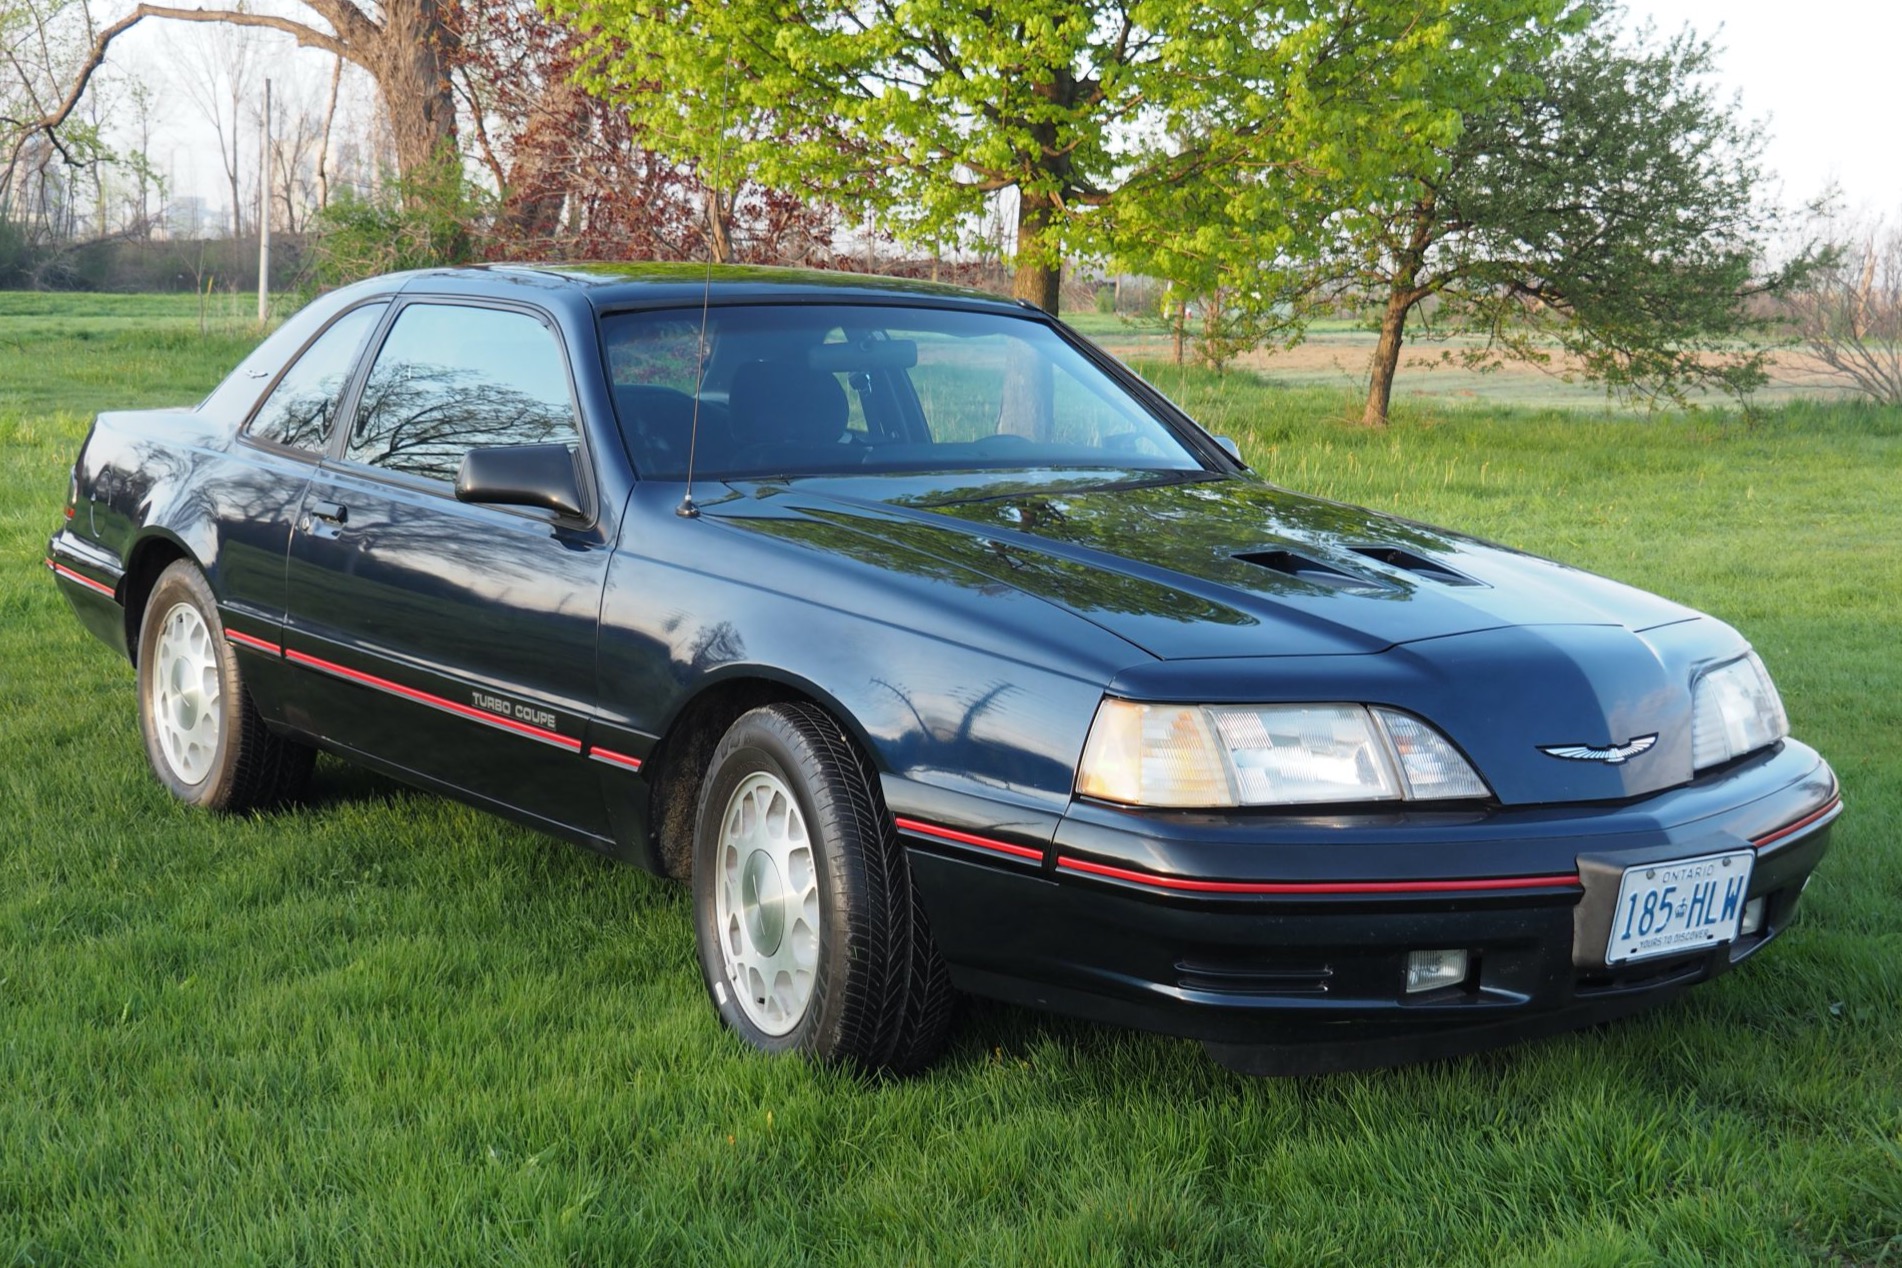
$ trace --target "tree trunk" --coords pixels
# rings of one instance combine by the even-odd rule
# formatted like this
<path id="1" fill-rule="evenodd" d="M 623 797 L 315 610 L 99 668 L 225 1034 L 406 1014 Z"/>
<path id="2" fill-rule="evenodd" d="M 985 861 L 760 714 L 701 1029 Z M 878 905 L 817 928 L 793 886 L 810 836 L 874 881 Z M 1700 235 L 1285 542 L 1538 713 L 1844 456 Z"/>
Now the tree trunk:
<path id="1" fill-rule="evenodd" d="M 1361 422 L 1368 427 L 1384 427 L 1387 423 L 1392 386 L 1403 342 L 1405 322 L 1415 301 L 1410 278 L 1404 286 L 1397 277 L 1389 296 L 1372 362 L 1369 392 Z"/>
<path id="2" fill-rule="evenodd" d="M 232 109 L 232 129 L 228 144 L 228 153 L 225 152 L 225 139 L 221 136 L 221 159 L 224 163 L 231 194 L 231 236 L 235 242 L 243 237 L 242 201 L 240 192 L 239 137 L 240 102 L 234 86 L 231 103 Z"/>
<path id="3" fill-rule="evenodd" d="M 1411 228 L 1406 246 L 1399 251 L 1389 283 L 1388 301 L 1372 362 L 1369 391 L 1361 422 L 1368 427 L 1383 427 L 1387 424 L 1392 385 L 1403 343 L 1405 325 L 1412 308 L 1430 293 L 1417 285 L 1429 250 L 1438 229 L 1436 193 L 1429 188 L 1411 210 Z"/>
<path id="4" fill-rule="evenodd" d="M 733 261 L 733 247 L 731 238 L 732 202 L 721 189 L 708 187 L 705 210 L 706 222 L 706 241 L 710 262 L 717 264 L 727 264 Z"/>
<path id="5" fill-rule="evenodd" d="M 552 254 L 547 244 L 559 231 L 575 162 L 575 152 L 587 122 L 587 102 L 580 89 L 563 78 L 547 85 L 534 106 L 530 119 L 517 138 L 507 179 L 501 220 L 509 239 L 541 257 Z"/>
<path id="6" fill-rule="evenodd" d="M 1047 194 L 1034 194 L 1020 189 L 1017 223 L 1016 261 L 1011 294 L 1013 298 L 1027 301 L 1054 316 L 1059 312 L 1061 273 L 1061 263 L 1045 240 L 1056 210 L 1055 198 Z"/>
<path id="7" fill-rule="evenodd" d="M 1051 441 L 1054 429 L 1054 388 L 1049 361 L 1029 345 L 1012 340 L 1007 353 L 997 432 L 1018 435 L 1040 442 Z M 1060 263 L 1046 263 L 1048 249 L 1044 236 L 1052 222 L 1056 202 L 1047 195 L 1034 195 L 1020 190 L 1016 262 L 1012 292 L 1013 298 L 1026 300 L 1053 315 L 1058 312 Z"/>
<path id="8" fill-rule="evenodd" d="M 334 57 L 320 144 L 316 162 L 316 176 L 318 203 L 320 208 L 327 208 L 330 200 L 330 173 L 329 169 L 331 142 L 338 101 L 343 62 L 342 56 Z"/>
<path id="9" fill-rule="evenodd" d="M 426 178 L 437 165 L 447 163 L 456 153 L 456 115 L 447 62 L 454 51 L 455 37 L 447 22 L 449 6 L 439 0 L 392 0 L 385 8 L 383 27 L 386 33 L 374 51 L 375 64 L 368 67 L 378 84 L 388 109 L 399 172 L 407 179 Z"/>

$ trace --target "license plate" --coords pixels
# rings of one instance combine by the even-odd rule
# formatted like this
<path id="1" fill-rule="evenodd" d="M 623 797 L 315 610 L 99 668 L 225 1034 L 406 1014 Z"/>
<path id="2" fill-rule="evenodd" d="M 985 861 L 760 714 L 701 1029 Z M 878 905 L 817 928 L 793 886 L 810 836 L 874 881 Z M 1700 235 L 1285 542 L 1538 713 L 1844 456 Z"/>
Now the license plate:
<path id="1" fill-rule="evenodd" d="M 1608 965 L 1693 950 L 1733 941 L 1738 934 L 1755 854 L 1750 849 L 1636 866 L 1624 870 L 1606 955 Z"/>

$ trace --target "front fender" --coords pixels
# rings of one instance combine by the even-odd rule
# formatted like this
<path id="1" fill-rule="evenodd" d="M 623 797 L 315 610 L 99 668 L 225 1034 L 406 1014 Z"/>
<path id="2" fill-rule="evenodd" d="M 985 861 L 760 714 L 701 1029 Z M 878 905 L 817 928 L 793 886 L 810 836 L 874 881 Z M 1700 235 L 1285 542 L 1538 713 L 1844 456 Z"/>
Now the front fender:
<path id="1" fill-rule="evenodd" d="M 911 559 L 897 547 L 843 553 L 713 517 L 683 519 L 672 513 L 679 495 L 651 488 L 637 491 L 604 595 L 600 657 L 603 721 L 652 738 L 660 737 L 694 697 L 722 681 L 746 676 L 780 682 L 827 705 L 855 734 L 882 772 L 909 783 L 975 795 L 1053 814 L 1067 806 L 1085 734 L 1104 687 L 1118 669 L 1144 656 L 1116 637 L 1035 597 L 939 561 Z"/>

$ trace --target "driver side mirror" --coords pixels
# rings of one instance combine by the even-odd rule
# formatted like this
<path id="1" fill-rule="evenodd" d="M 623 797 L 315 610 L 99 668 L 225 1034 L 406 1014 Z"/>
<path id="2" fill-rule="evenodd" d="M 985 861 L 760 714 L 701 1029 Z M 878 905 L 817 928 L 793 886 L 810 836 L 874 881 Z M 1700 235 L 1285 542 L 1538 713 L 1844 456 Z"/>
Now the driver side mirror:
<path id="1" fill-rule="evenodd" d="M 1239 462 L 1243 461 L 1240 447 L 1234 438 L 1224 435 L 1212 436 L 1215 443 L 1230 456 Z"/>
<path id="2" fill-rule="evenodd" d="M 499 505 L 540 507 L 569 518 L 586 518 L 574 454 L 560 443 L 531 445 L 474 447 L 464 453 L 455 487 L 455 496 L 460 502 Z"/>

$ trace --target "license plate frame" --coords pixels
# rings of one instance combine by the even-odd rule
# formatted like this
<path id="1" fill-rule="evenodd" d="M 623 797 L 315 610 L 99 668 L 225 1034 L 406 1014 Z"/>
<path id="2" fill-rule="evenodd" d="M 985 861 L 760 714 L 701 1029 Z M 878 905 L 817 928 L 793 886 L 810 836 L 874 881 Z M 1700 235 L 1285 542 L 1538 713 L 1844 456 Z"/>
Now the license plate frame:
<path id="1" fill-rule="evenodd" d="M 1742 848 L 1678 859 L 1629 865 L 1623 870 L 1606 946 L 1605 963 L 1615 965 L 1708 949 L 1737 940 L 1755 861 L 1753 849 Z"/>

